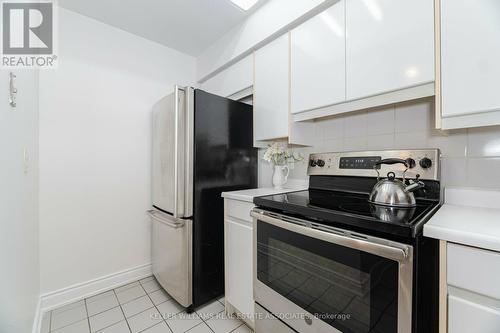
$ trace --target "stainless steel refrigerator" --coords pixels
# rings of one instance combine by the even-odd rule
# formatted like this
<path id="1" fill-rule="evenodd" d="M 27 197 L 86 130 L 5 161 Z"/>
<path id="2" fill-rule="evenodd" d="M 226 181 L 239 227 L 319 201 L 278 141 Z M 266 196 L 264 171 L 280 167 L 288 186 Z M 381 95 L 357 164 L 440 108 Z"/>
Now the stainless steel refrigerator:
<path id="1" fill-rule="evenodd" d="M 224 229 L 222 192 L 257 187 L 257 151 L 253 147 L 253 113 L 252 106 L 188 87 L 184 88 L 176 86 L 173 93 L 158 101 L 153 109 L 152 188 L 152 209 L 148 212 L 152 219 L 152 258 L 153 274 L 164 289 L 179 303 L 190 310 L 224 294 Z"/>

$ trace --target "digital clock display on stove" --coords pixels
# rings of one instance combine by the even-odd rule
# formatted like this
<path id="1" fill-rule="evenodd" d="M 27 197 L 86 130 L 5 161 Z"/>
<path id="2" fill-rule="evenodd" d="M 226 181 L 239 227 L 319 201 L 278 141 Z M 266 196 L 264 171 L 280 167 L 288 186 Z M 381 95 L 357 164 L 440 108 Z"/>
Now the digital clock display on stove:
<path id="1" fill-rule="evenodd" d="M 341 157 L 340 160 L 339 165 L 339 169 L 373 169 L 375 163 L 381 160 L 381 156 L 366 156 L 364 157 Z M 376 167 L 380 169 L 380 166 Z"/>

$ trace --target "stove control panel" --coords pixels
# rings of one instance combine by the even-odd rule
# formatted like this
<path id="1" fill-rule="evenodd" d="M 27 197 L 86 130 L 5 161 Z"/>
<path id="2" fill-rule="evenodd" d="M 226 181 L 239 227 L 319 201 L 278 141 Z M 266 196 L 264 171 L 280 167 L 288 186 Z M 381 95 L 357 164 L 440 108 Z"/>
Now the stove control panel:
<path id="1" fill-rule="evenodd" d="M 365 157 L 340 157 L 339 165 L 339 169 L 364 169 L 373 170 L 375 164 L 382 159 L 380 156 L 367 156 Z M 381 166 L 377 166 L 378 170 Z"/>
<path id="2" fill-rule="evenodd" d="M 311 154 L 309 158 L 308 173 L 309 176 L 319 175 L 350 176 L 377 177 L 377 169 L 384 178 L 388 172 L 395 172 L 398 177 L 402 177 L 402 174 L 406 168 L 404 164 L 385 164 L 374 167 L 376 163 L 383 159 L 394 158 L 405 160 L 408 166 L 406 173 L 407 178 L 415 178 L 418 174 L 421 179 L 440 180 L 440 151 L 437 149 L 427 149 L 423 150 L 395 150 L 375 151 L 319 153 Z"/>

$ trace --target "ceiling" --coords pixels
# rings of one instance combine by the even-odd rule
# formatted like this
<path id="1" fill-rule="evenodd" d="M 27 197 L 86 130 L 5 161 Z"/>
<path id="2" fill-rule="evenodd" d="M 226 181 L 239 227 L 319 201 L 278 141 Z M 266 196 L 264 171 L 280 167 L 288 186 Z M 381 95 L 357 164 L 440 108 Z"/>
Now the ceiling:
<path id="1" fill-rule="evenodd" d="M 228 0 L 59 0 L 58 4 L 62 7 L 145 38 L 175 49 L 193 56 L 197 56 L 226 32 L 243 20 L 254 11 L 257 6 L 246 12 L 234 5 Z M 260 0 L 259 5 L 264 1 Z"/>

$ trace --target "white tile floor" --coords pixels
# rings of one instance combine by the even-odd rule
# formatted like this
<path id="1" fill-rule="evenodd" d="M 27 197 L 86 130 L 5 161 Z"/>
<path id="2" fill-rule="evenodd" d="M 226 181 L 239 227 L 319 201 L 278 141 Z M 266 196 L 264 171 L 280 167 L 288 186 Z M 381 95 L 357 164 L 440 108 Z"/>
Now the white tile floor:
<path id="1" fill-rule="evenodd" d="M 164 291 L 152 276 L 144 279 L 56 309 L 44 314 L 41 333 L 92 333 L 96 332 L 103 333 L 197 333 L 252 333 L 251 329 L 237 319 L 229 317 L 224 313 L 223 299 L 219 299 L 201 307 L 191 314 L 187 314 L 184 308 L 177 303 Z"/>

